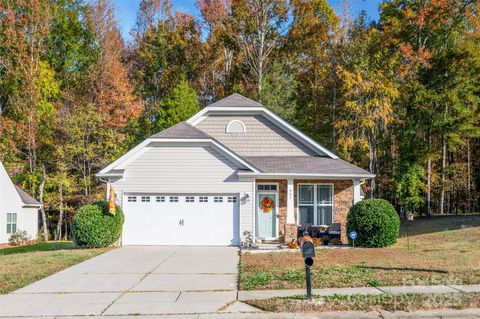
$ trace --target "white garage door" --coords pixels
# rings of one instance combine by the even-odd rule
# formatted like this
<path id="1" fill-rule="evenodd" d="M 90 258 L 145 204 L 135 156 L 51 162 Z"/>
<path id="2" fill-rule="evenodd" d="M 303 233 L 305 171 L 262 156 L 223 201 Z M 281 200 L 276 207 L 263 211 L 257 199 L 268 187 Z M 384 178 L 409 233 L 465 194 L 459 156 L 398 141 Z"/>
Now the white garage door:
<path id="1" fill-rule="evenodd" d="M 238 195 L 233 194 L 219 195 L 197 195 L 168 195 L 126 194 L 123 199 L 123 206 L 125 217 L 125 221 L 122 239 L 122 245 L 235 245 L 239 245 L 239 210 Z"/>

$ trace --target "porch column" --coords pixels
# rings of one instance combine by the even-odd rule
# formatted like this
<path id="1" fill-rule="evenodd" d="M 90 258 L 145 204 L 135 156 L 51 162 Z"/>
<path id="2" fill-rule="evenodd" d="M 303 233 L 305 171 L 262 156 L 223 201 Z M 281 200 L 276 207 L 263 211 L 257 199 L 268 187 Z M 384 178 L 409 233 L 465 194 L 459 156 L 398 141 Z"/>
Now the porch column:
<path id="1" fill-rule="evenodd" d="M 354 190 L 353 199 L 353 205 L 361 200 L 361 187 L 360 180 L 358 179 L 353 179 L 353 192 Z"/>
<path id="2" fill-rule="evenodd" d="M 293 179 L 288 179 L 287 184 L 287 209 L 286 224 L 295 224 L 294 209 L 294 183 Z"/>

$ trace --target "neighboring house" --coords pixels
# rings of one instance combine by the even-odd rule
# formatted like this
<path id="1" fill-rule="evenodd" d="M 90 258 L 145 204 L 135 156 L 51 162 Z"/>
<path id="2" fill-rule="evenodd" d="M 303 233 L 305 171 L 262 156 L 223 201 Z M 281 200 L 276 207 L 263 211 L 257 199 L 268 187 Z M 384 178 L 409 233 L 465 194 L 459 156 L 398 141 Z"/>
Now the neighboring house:
<path id="1" fill-rule="evenodd" d="M 0 162 L 0 244 L 7 243 L 11 235 L 12 234 L 19 230 L 23 230 L 27 232 L 32 239 L 36 239 L 38 232 L 38 211 L 41 206 L 41 204 L 25 192 L 19 187 L 13 184 L 1 161 Z"/>
<path id="2" fill-rule="evenodd" d="M 125 221 L 122 239 L 122 245 L 239 245 L 249 232 L 257 239 L 287 242 L 297 237 L 297 225 L 328 225 L 340 222 L 342 230 L 342 241 L 346 241 L 346 218 L 350 207 L 361 198 L 361 182 L 374 177 L 371 173 L 346 162 L 258 103 L 237 94 L 233 95 L 210 105 L 185 122 L 180 123 L 148 138 L 96 175 L 114 187 L 118 204 L 122 206 L 125 214 Z"/>

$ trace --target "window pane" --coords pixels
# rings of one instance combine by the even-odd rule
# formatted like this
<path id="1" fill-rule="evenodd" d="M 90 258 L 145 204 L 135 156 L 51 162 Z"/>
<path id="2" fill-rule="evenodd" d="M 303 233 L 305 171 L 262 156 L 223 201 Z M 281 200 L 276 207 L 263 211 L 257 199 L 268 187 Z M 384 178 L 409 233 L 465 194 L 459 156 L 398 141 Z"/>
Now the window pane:
<path id="1" fill-rule="evenodd" d="M 12 224 L 12 233 L 15 233 L 16 231 L 16 227 L 17 225 L 16 224 Z"/>
<path id="2" fill-rule="evenodd" d="M 330 225 L 332 222 L 332 206 L 319 206 L 317 210 L 317 224 L 320 225 Z"/>
<path id="3" fill-rule="evenodd" d="M 312 206 L 300 206 L 299 209 L 299 224 L 302 225 L 309 224 L 313 225 L 314 223 L 314 207 Z"/>
<path id="4" fill-rule="evenodd" d="M 7 213 L 7 223 L 11 223 L 12 221 L 11 220 L 11 216 L 12 214 L 11 213 Z"/>
<path id="5" fill-rule="evenodd" d="M 314 202 L 314 186 L 312 185 L 300 185 L 299 188 L 299 204 L 313 204 Z"/>
<path id="6" fill-rule="evenodd" d="M 332 194 L 332 186 L 330 185 L 318 185 L 317 188 L 317 203 L 320 204 L 332 204 L 332 199 L 333 201 Z"/>
<path id="7" fill-rule="evenodd" d="M 12 233 L 11 228 L 12 224 L 7 224 L 7 232 L 8 234 Z"/>
<path id="8" fill-rule="evenodd" d="M 12 222 L 15 223 L 17 222 L 17 214 L 16 213 L 12 213 Z"/>

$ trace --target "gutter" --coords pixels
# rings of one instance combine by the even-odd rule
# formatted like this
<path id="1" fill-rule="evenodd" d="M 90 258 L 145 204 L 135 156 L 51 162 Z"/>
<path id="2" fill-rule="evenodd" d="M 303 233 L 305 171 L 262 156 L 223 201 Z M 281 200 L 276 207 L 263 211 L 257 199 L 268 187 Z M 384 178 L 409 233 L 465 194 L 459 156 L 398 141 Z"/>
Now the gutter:
<path id="1" fill-rule="evenodd" d="M 309 178 L 342 179 L 346 179 L 344 178 L 350 179 L 354 178 L 369 179 L 373 179 L 377 175 L 371 174 L 332 174 L 298 173 L 258 173 L 242 172 L 238 172 L 238 176 L 247 177 L 275 178 L 279 178 L 286 177 L 301 179 L 302 178 Z"/>

